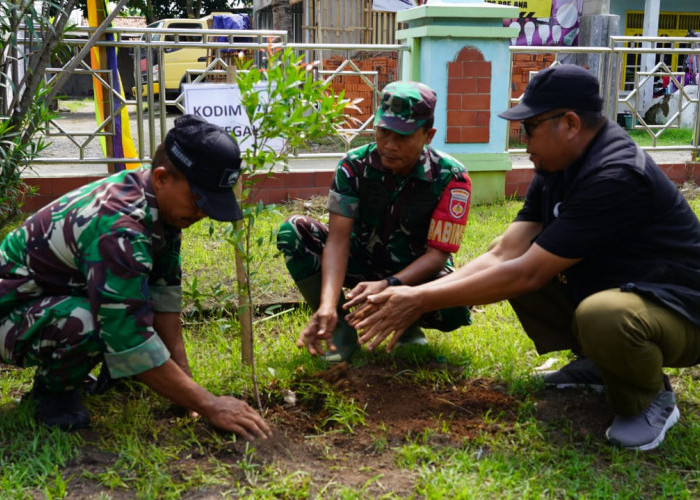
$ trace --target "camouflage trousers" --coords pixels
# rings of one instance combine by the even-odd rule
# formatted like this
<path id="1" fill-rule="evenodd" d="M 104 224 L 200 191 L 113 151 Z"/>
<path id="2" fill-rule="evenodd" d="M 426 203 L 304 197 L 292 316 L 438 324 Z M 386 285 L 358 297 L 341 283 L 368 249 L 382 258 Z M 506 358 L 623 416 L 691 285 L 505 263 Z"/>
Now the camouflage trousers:
<path id="1" fill-rule="evenodd" d="M 277 236 L 277 247 L 284 256 L 287 269 L 295 282 L 299 282 L 313 275 L 321 272 L 322 255 L 328 234 L 327 226 L 310 217 L 297 215 L 290 217 L 282 223 Z M 387 269 L 383 267 L 378 268 L 364 250 L 355 240 L 351 239 L 350 252 L 344 285 L 350 289 L 362 281 L 381 280 L 400 271 L 401 267 Z M 455 307 L 428 312 L 417 321 L 419 326 L 447 331 L 471 324 L 469 307 Z M 436 279 L 454 271 L 453 265 L 449 262 L 433 279 Z"/>
<path id="2" fill-rule="evenodd" d="M 88 299 L 84 297 L 62 296 L 52 296 L 38 299 L 15 309 L 8 315 L 0 320 L 0 355 L 2 362 L 22 367 L 38 366 L 37 377 L 49 391 L 59 391 L 70 390 L 80 387 L 88 374 L 102 359 L 102 347 L 96 331 Z"/>

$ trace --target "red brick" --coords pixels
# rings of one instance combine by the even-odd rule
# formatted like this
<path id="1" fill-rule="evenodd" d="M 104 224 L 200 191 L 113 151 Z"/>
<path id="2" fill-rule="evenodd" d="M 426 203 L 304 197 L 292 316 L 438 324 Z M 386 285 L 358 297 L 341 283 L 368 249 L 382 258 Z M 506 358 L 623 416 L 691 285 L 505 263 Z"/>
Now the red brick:
<path id="1" fill-rule="evenodd" d="M 448 78 L 448 94 L 471 94 L 475 93 L 476 89 L 476 83 L 474 79 L 468 78 Z"/>
<path id="2" fill-rule="evenodd" d="M 534 169 L 518 168 L 506 172 L 506 182 L 519 183 L 525 182 L 529 182 L 532 178 L 534 174 Z"/>
<path id="3" fill-rule="evenodd" d="M 475 77 L 484 76 L 490 76 L 491 72 L 491 62 L 475 62 L 468 65 L 466 65 L 463 69 L 465 76 L 477 76 Z"/>
<path id="4" fill-rule="evenodd" d="M 460 128 L 458 127 L 449 127 L 447 128 L 446 137 L 446 142 L 449 143 L 460 143 L 462 142 L 460 136 Z"/>
<path id="5" fill-rule="evenodd" d="M 447 99 L 447 110 L 461 110 L 462 94 L 448 94 Z"/>
<path id="6" fill-rule="evenodd" d="M 51 194 L 59 196 L 69 192 L 81 186 L 86 184 L 87 182 L 81 178 L 71 177 L 57 177 L 52 179 L 51 178 L 51 183 L 50 190 L 43 194 Z"/>
<path id="7" fill-rule="evenodd" d="M 471 111 L 449 111 L 447 115 L 447 126 L 475 126 L 477 117 L 475 112 Z"/>
<path id="8" fill-rule="evenodd" d="M 491 94 L 491 76 L 489 73 L 488 78 L 480 78 L 476 79 L 476 93 L 481 94 Z"/>
<path id="9" fill-rule="evenodd" d="M 459 53 L 456 59 L 464 61 L 464 60 L 473 61 L 483 61 L 484 59 L 482 54 L 479 50 L 474 47 L 464 47 Z"/>
<path id="10" fill-rule="evenodd" d="M 250 191 L 247 201 L 249 203 L 256 203 L 259 201 L 263 201 L 264 204 L 270 203 L 264 198 L 267 198 L 266 194 L 272 192 L 269 190 L 261 191 L 255 188 Z"/>
<path id="11" fill-rule="evenodd" d="M 23 180 L 28 186 L 37 188 L 37 194 L 50 194 L 52 191 L 52 178 L 28 178 Z"/>
<path id="12" fill-rule="evenodd" d="M 517 184 L 513 184 L 509 183 L 506 180 L 504 193 L 506 197 L 513 197 L 517 196 Z"/>
<path id="13" fill-rule="evenodd" d="M 472 78 L 476 76 L 474 72 L 475 65 L 479 64 L 484 60 L 461 60 L 462 70 L 462 74 L 466 77 Z"/>
<path id="14" fill-rule="evenodd" d="M 461 142 L 466 143 L 485 143 L 489 142 L 489 129 L 486 127 L 463 127 L 460 131 L 460 136 Z"/>
<path id="15" fill-rule="evenodd" d="M 695 185 L 700 185 L 700 163 L 694 162 L 687 162 L 687 180 L 695 183 Z"/>
<path id="16" fill-rule="evenodd" d="M 686 164 L 666 164 L 660 166 L 664 172 L 671 181 L 678 185 L 686 181 L 687 177 L 687 169 Z"/>
<path id="17" fill-rule="evenodd" d="M 490 124 L 490 112 L 484 111 L 478 111 L 480 112 L 476 112 L 476 114 L 475 125 L 480 126 L 484 126 L 488 127 Z"/>
<path id="18" fill-rule="evenodd" d="M 490 110 L 490 95 L 486 94 L 480 94 L 478 95 L 467 95 L 463 96 L 462 103 L 462 108 L 465 110 Z"/>
<path id="19" fill-rule="evenodd" d="M 452 62 L 448 63 L 448 78 L 460 78 L 463 76 L 462 65 L 461 63 L 457 62 Z"/>
<path id="20" fill-rule="evenodd" d="M 298 172 L 288 172 L 284 174 L 286 177 L 286 185 L 289 189 L 293 188 L 297 188 L 313 186 L 315 182 L 315 176 L 314 172 L 310 171 L 305 171 L 301 172 L 297 171 Z"/>
<path id="21" fill-rule="evenodd" d="M 35 195 L 25 199 L 22 209 L 23 213 L 30 213 L 38 211 L 41 208 L 57 198 L 57 196 L 51 195 Z"/>
<path id="22" fill-rule="evenodd" d="M 268 189 L 285 188 L 286 182 L 284 174 L 274 174 L 264 178 L 256 179 L 256 189 Z M 260 173 L 258 177 L 264 175 Z"/>
<path id="23" fill-rule="evenodd" d="M 524 198 L 526 194 L 529 183 L 525 184 L 521 183 L 510 183 L 506 182 L 505 189 L 505 197 L 513 197 Z"/>
<path id="24" fill-rule="evenodd" d="M 315 174 L 315 179 L 314 186 L 316 187 L 328 189 L 330 187 L 334 177 L 334 171 L 316 171 Z"/>

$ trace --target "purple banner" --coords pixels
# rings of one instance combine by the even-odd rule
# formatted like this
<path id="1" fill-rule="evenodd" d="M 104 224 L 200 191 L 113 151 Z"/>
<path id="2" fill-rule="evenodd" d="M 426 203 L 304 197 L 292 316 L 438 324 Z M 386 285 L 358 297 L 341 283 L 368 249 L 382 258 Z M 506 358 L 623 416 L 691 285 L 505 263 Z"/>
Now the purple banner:
<path id="1" fill-rule="evenodd" d="M 524 46 L 578 46 L 579 25 L 583 0 L 552 0 L 552 7 L 550 17 L 528 18 L 524 17 L 504 20 L 504 26 L 516 26 L 520 29 L 518 36 L 511 39 L 511 45 Z"/>

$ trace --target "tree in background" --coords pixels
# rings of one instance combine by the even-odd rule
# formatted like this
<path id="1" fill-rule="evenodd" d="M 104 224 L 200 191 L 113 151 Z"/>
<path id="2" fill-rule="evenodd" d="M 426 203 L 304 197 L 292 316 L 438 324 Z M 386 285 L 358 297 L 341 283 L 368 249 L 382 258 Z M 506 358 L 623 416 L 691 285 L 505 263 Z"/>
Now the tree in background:
<path id="1" fill-rule="evenodd" d="M 39 11 L 32 0 L 0 0 L 0 228 L 17 215 L 28 191 L 20 175 L 47 145 L 42 136 L 53 114 L 49 106 L 50 87 L 45 80 L 45 72 L 57 50 L 76 1 L 59 2 L 44 1 Z"/>
<path id="2" fill-rule="evenodd" d="M 253 0 L 157 0 L 129 0 L 123 13 L 130 15 L 143 15 L 146 19 L 146 23 L 150 24 L 158 20 L 168 18 L 199 18 L 214 12 L 225 12 L 238 11 L 245 9 L 252 11 Z M 75 6 L 87 14 L 87 0 L 79 0 Z"/>

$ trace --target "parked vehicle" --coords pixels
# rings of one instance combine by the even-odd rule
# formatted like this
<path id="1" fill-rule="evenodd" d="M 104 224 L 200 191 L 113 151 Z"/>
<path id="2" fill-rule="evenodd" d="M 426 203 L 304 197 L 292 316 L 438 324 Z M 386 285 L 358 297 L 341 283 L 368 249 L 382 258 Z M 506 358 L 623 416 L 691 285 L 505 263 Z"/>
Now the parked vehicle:
<path id="1" fill-rule="evenodd" d="M 253 29 L 249 14 L 235 14 L 223 12 L 217 12 L 198 19 L 162 19 L 149 25 L 148 28 L 159 28 L 177 30 L 201 30 L 202 34 L 182 33 L 153 34 L 150 39 L 156 42 L 163 41 L 183 43 L 182 47 L 166 48 L 160 51 L 155 48 L 152 52 L 153 67 L 148 67 L 147 52 L 143 53 L 140 62 L 142 94 L 145 98 L 147 94 L 148 75 L 149 69 L 153 76 L 153 94 L 157 96 L 164 87 L 166 99 L 176 99 L 181 92 L 183 83 L 188 83 L 188 71 L 193 72 L 205 70 L 210 53 L 204 44 L 212 39 L 206 36 L 205 30 L 212 29 L 237 29 L 244 30 Z M 163 65 L 164 81 L 160 82 L 160 65 Z"/>

